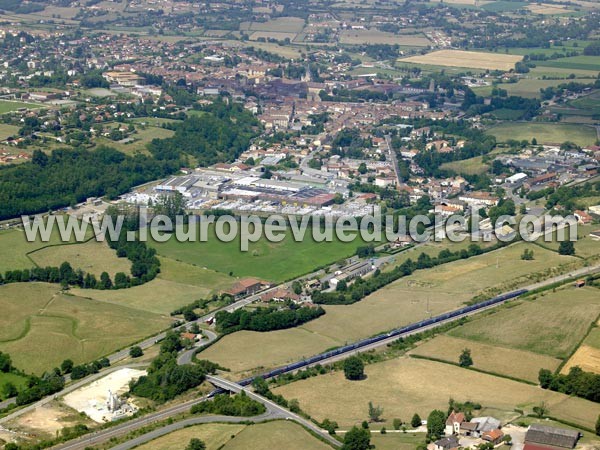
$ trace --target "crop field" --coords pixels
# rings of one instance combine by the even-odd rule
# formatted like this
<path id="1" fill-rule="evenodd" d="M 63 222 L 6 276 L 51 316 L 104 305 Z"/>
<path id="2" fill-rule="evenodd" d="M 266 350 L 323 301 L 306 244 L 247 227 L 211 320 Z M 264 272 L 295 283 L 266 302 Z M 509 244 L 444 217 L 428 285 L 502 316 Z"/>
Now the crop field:
<path id="1" fill-rule="evenodd" d="M 530 11 L 535 14 L 546 15 L 556 15 L 567 14 L 573 12 L 573 10 L 569 10 L 566 6 L 562 5 L 555 5 L 540 3 L 534 3 L 527 6 L 526 8 Z"/>
<path id="2" fill-rule="evenodd" d="M 272 19 L 265 22 L 243 22 L 240 26 L 240 30 L 274 32 L 297 33 L 303 30 L 305 24 L 303 19 L 295 17 L 277 17 L 279 18 Z"/>
<path id="3" fill-rule="evenodd" d="M 16 283 L 0 286 L 0 310 L 4 311 L 0 319 L 0 351 L 9 353 L 16 367 L 27 372 L 39 374 L 60 364 L 65 358 L 71 358 L 76 364 L 92 360 L 128 345 L 169 326 L 170 320 L 151 313 L 62 293 L 57 285 L 42 283 Z"/>
<path id="4" fill-rule="evenodd" d="M 150 245 L 156 248 L 158 254 L 177 260 L 238 277 L 252 276 L 271 281 L 283 281 L 309 272 L 318 267 L 353 255 L 362 242 L 358 239 L 350 243 L 345 243 L 337 240 L 318 243 L 309 238 L 311 230 L 307 231 L 306 239 L 301 242 L 294 241 L 291 231 L 287 233 L 286 237 L 282 242 L 276 243 L 269 242 L 264 236 L 258 242 L 250 243 L 248 252 L 241 252 L 240 247 L 239 235 L 233 242 L 220 242 L 216 236 L 214 226 L 210 226 L 207 242 L 178 242 L 174 237 L 163 243 L 150 242 Z"/>
<path id="5" fill-rule="evenodd" d="M 206 298 L 213 294 L 231 286 L 236 281 L 227 275 L 210 270 L 172 260 L 168 258 L 161 257 L 161 272 L 156 279 L 142 285 L 127 289 L 115 290 L 94 290 L 72 289 L 73 293 L 80 296 L 159 314 L 167 315 L 172 311 L 197 299 Z"/>
<path id="6" fill-rule="evenodd" d="M 292 41 L 297 37 L 297 33 L 282 32 L 268 31 L 256 31 L 251 34 L 249 39 L 253 41 L 260 39 L 258 38 L 270 39 L 268 38 L 279 40 L 284 40 L 288 38 Z"/>
<path id="7" fill-rule="evenodd" d="M 273 367 L 366 337 L 460 307 L 479 293 L 488 292 L 493 288 L 504 291 L 527 282 L 527 275 L 557 265 L 562 261 L 575 261 L 570 257 L 563 259 L 553 252 L 536 248 L 536 259 L 532 261 L 521 261 L 520 256 L 525 248 L 525 244 L 518 244 L 491 253 L 417 272 L 410 277 L 402 278 L 353 305 L 339 305 L 325 306 L 326 315 L 296 328 L 263 333 L 245 331 L 229 335 L 200 354 L 202 358 L 215 361 L 235 372 L 239 372 L 260 367 Z"/>
<path id="8" fill-rule="evenodd" d="M 591 127 L 574 124 L 536 123 L 504 123 L 492 127 L 487 130 L 487 133 L 494 135 L 499 142 L 505 142 L 511 139 L 518 140 L 526 140 L 531 141 L 532 138 L 536 138 L 538 143 L 543 144 L 559 144 L 569 140 L 581 146 L 593 145 L 597 138 L 595 129 Z"/>
<path id="9" fill-rule="evenodd" d="M 445 335 L 440 335 L 420 345 L 410 353 L 413 354 L 446 361 L 457 364 L 460 353 L 466 348 L 470 349 L 474 363 L 473 367 L 482 370 L 512 377 L 537 383 L 539 370 L 543 368 L 553 371 L 562 363 L 559 359 L 524 351 L 500 347 L 456 338 Z"/>
<path id="10" fill-rule="evenodd" d="M 526 2 L 513 1 L 507 0 L 499 0 L 484 5 L 480 8 L 487 11 L 500 13 L 505 12 L 515 11 L 527 5 Z"/>
<path id="11" fill-rule="evenodd" d="M 299 46 L 281 45 L 276 44 L 278 43 L 262 42 L 253 41 L 245 44 L 248 44 L 245 46 L 252 46 L 252 47 L 277 54 L 286 58 L 298 58 L 301 54 L 301 50 L 304 48 Z M 223 41 L 235 45 L 239 45 L 239 41 Z"/>
<path id="12" fill-rule="evenodd" d="M 28 103 L 16 101 L 0 100 L 0 115 L 8 112 L 15 111 L 21 108 L 25 108 L 32 109 L 41 107 L 41 105 L 32 103 Z"/>
<path id="13" fill-rule="evenodd" d="M 600 349 L 595 348 L 587 345 L 582 345 L 573 355 L 563 367 L 561 373 L 567 374 L 571 367 L 579 366 L 583 371 L 600 374 Z"/>
<path id="14" fill-rule="evenodd" d="M 478 69 L 503 70 L 509 70 L 514 68 L 516 62 L 521 61 L 522 57 L 517 55 L 501 54 L 453 50 L 441 50 L 423 55 L 414 56 L 400 59 L 399 62 L 407 62 L 431 65 L 457 67 L 464 67 Z"/>
<path id="15" fill-rule="evenodd" d="M 357 45 L 362 44 L 388 44 L 392 45 L 397 44 L 403 46 L 424 47 L 432 43 L 423 34 L 407 35 L 400 35 L 373 29 L 371 30 L 345 30 L 340 33 L 340 44 L 347 44 Z"/>
<path id="16" fill-rule="evenodd" d="M 546 390 L 539 387 L 465 369 L 452 365 L 419 359 L 404 357 L 365 366 L 366 379 L 361 381 L 347 381 L 342 371 L 303 380 L 274 389 L 275 393 L 283 395 L 287 399 L 298 399 L 301 408 L 315 419 L 320 420 L 327 418 L 337 421 L 341 427 L 348 427 L 368 419 L 368 401 L 383 408 L 383 424 L 389 429 L 393 418 L 399 418 L 407 422 L 415 412 L 424 417 L 433 409 L 446 410 L 450 397 L 460 402 L 469 401 L 480 403 L 489 414 L 498 417 L 514 414 L 514 408 L 520 408 L 530 414 L 533 407 L 544 401 L 547 405 L 551 416 L 592 428 L 600 411 L 600 404 Z M 335 398 L 336 402 L 323 402 L 322 398 Z"/>
<path id="17" fill-rule="evenodd" d="M 74 269 L 80 269 L 87 273 L 91 273 L 99 277 L 103 271 L 108 272 L 112 279 L 117 272 L 130 273 L 131 263 L 127 258 L 119 258 L 114 250 L 109 247 L 105 242 L 99 242 L 94 239 L 87 242 L 79 244 L 71 244 L 48 247 L 38 250 L 30 254 L 30 258 L 39 266 L 60 266 L 63 262 L 68 261 Z"/>
<path id="18" fill-rule="evenodd" d="M 539 67 L 544 68 L 548 67 L 553 68 L 576 69 L 597 71 L 600 66 L 600 56 L 588 56 L 580 55 L 571 57 L 561 58 L 554 60 L 541 61 L 535 63 Z"/>
<path id="19" fill-rule="evenodd" d="M 198 438 L 205 442 L 207 450 L 259 450 L 267 448 L 293 450 L 326 450 L 332 448 L 312 436 L 300 426 L 292 422 L 286 421 L 275 421 L 266 423 L 253 425 L 233 424 L 206 424 L 194 426 L 177 431 L 135 448 L 139 450 L 170 450 L 180 447 L 193 438 Z"/>
<path id="20" fill-rule="evenodd" d="M 449 332 L 451 336 L 497 346 L 517 349 L 563 359 L 567 357 L 585 336 L 590 325 L 600 313 L 600 291 L 594 287 L 576 288 L 571 286 L 539 296 L 534 300 L 524 300 L 520 304 L 494 310 L 494 313 L 475 319 L 464 325 Z"/>
<path id="21" fill-rule="evenodd" d="M 520 96 L 528 98 L 540 98 L 540 89 L 552 86 L 557 86 L 565 83 L 565 80 L 522 79 L 515 83 L 507 83 L 499 84 L 497 88 L 506 90 L 510 96 L 511 95 Z M 474 88 L 473 91 L 479 95 L 491 95 L 492 85 L 479 88 Z"/>

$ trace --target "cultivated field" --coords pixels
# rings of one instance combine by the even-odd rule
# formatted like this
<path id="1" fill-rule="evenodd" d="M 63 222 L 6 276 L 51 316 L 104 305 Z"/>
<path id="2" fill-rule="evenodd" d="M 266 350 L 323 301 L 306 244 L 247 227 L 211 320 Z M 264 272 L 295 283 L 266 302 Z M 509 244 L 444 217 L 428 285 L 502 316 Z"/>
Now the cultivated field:
<path id="1" fill-rule="evenodd" d="M 181 447 L 194 438 L 198 438 L 205 442 L 207 450 L 258 450 L 267 449 L 306 450 L 326 450 L 332 447 L 313 437 L 301 427 L 292 422 L 280 421 L 275 421 L 267 423 L 252 425 L 230 424 L 207 424 L 190 427 L 170 434 L 138 447 L 137 450 L 170 450 Z"/>
<path id="2" fill-rule="evenodd" d="M 297 34 L 295 33 L 284 32 L 264 31 L 256 31 L 251 34 L 249 39 L 256 42 L 259 38 L 280 40 L 282 41 L 288 38 L 292 41 L 296 38 Z"/>
<path id="3" fill-rule="evenodd" d="M 514 55 L 452 50 L 440 50 L 424 55 L 413 56 L 400 59 L 399 62 L 406 62 L 431 65 L 457 67 L 465 67 L 479 69 L 502 70 L 509 70 L 514 68 L 516 62 L 522 60 L 522 56 Z"/>
<path id="4" fill-rule="evenodd" d="M 373 29 L 371 30 L 346 30 L 341 32 L 339 40 L 341 44 L 350 44 L 354 45 L 367 44 L 388 44 L 392 45 L 397 44 L 403 46 L 420 47 L 424 47 L 432 43 L 423 34 L 409 35 L 400 35 Z"/>
<path id="5" fill-rule="evenodd" d="M 170 323 L 169 319 L 150 313 L 125 307 L 61 293 L 57 285 L 42 283 L 17 283 L 0 286 L 0 309 L 3 313 L 0 319 L 0 351 L 7 352 L 11 355 L 15 366 L 25 371 L 39 374 L 60 364 L 67 357 L 78 363 L 90 361 L 130 344 L 167 327 Z"/>
<path id="6" fill-rule="evenodd" d="M 163 243 L 150 242 L 160 255 L 184 262 L 238 277 L 253 276 L 271 281 L 283 281 L 309 272 L 317 267 L 351 256 L 362 243 L 359 239 L 351 243 L 345 243 L 337 241 L 318 243 L 309 238 L 311 232 L 309 229 L 305 240 L 301 242 L 295 242 L 290 231 L 282 242 L 276 243 L 269 242 L 266 238 L 261 238 L 257 243 L 250 243 L 248 252 L 241 252 L 239 237 L 228 243 L 219 241 L 214 232 L 214 227 L 211 226 L 207 242 L 179 242 L 173 238 Z"/>
<path id="7" fill-rule="evenodd" d="M 487 130 L 488 134 L 494 135 L 499 142 L 505 142 L 512 139 L 517 140 L 530 140 L 536 138 L 538 143 L 543 144 L 560 144 L 566 141 L 570 141 L 582 146 L 590 145 L 594 144 L 597 138 L 595 128 L 573 124 L 539 123 L 503 123 L 492 127 Z"/>
<path id="8" fill-rule="evenodd" d="M 544 88 L 557 86 L 566 82 L 566 80 L 559 79 L 555 80 L 529 79 L 522 79 L 515 83 L 505 83 L 498 85 L 498 88 L 508 91 L 508 95 L 522 96 L 528 98 L 540 98 L 540 89 Z M 493 88 L 493 86 L 486 86 L 480 87 L 473 88 L 473 91 L 479 95 L 490 95 Z"/>
<path id="9" fill-rule="evenodd" d="M 472 321 L 449 332 L 451 336 L 497 346 L 512 348 L 527 351 L 558 358 L 567 358 L 586 334 L 589 326 L 600 314 L 600 290 L 591 287 L 583 288 L 566 287 L 557 291 L 538 296 L 535 300 L 525 300 L 516 306 L 499 308 L 490 314 Z"/>
<path id="10" fill-rule="evenodd" d="M 582 345 L 573 355 L 563 367 L 560 373 L 567 374 L 571 367 L 579 366 L 583 371 L 600 374 L 600 349 L 595 348 L 587 345 Z"/>
<path id="11" fill-rule="evenodd" d="M 452 337 L 445 335 L 440 335 L 420 345 L 409 353 L 436 359 L 439 359 L 453 363 L 458 363 L 458 359 L 463 349 L 468 348 L 471 352 L 475 368 L 490 372 L 508 376 L 537 383 L 539 370 L 543 368 L 554 371 L 562 363 L 559 359 L 519 350 L 505 348 Z"/>
<path id="12" fill-rule="evenodd" d="M 535 261 L 521 261 L 520 256 L 526 247 L 524 243 L 473 258 L 417 272 L 411 276 L 396 281 L 359 302 L 352 305 L 325 306 L 327 314 L 298 328 L 265 333 L 245 332 L 230 334 L 200 354 L 202 358 L 213 360 L 236 372 L 252 369 L 261 366 L 270 367 L 282 364 L 384 331 L 418 321 L 459 307 L 479 293 L 508 290 L 528 282 L 528 274 L 541 271 L 564 262 L 577 261 L 570 257 L 559 257 L 556 253 L 535 247 L 536 257 Z M 413 259 L 419 255 L 413 251 Z"/>
<path id="13" fill-rule="evenodd" d="M 232 285 L 236 281 L 224 274 L 161 257 L 161 272 L 156 279 L 142 285 L 127 289 L 115 290 L 92 290 L 72 289 L 73 293 L 77 295 L 155 313 L 168 315 L 172 311 L 197 299 L 206 298 Z"/>
<path id="14" fill-rule="evenodd" d="M 126 258 L 119 258 L 114 250 L 109 247 L 105 242 L 99 242 L 94 239 L 87 242 L 79 244 L 71 244 L 48 247 L 35 251 L 28 256 L 39 266 L 43 267 L 50 266 L 60 266 L 63 262 L 68 261 L 74 269 L 80 269 L 87 273 L 91 273 L 99 277 L 103 271 L 107 271 L 113 280 L 115 274 L 119 272 L 130 274 L 131 262 Z"/>
<path id="15" fill-rule="evenodd" d="M 263 22 L 243 22 L 240 26 L 240 30 L 257 31 L 275 32 L 298 33 L 304 28 L 304 20 L 296 17 L 279 17 L 274 19 Z"/>
<path id="16" fill-rule="evenodd" d="M 527 6 L 526 9 L 527 9 L 535 14 L 546 15 L 553 15 L 568 14 L 574 11 L 567 9 L 567 7 L 563 5 L 555 5 L 540 3 L 534 3 Z"/>
<path id="17" fill-rule="evenodd" d="M 367 378 L 361 381 L 347 381 L 341 371 L 296 382 L 274 389 L 274 393 L 281 394 L 288 399 L 298 399 L 302 409 L 319 421 L 327 418 L 338 421 L 341 427 L 348 427 L 368 419 L 368 401 L 383 407 L 384 424 L 388 429 L 395 416 L 407 422 L 415 412 L 425 418 L 432 409 L 446 410 L 449 397 L 459 401 L 472 401 L 482 404 L 486 413 L 501 418 L 514 413 L 514 408 L 520 408 L 529 414 L 533 407 L 545 401 L 549 409 L 549 414 L 555 417 L 592 428 L 600 411 L 600 404 L 568 396 L 523 383 L 459 368 L 448 364 L 405 357 L 365 366 Z M 335 398 L 335 402 L 323 402 L 323 398 Z"/>

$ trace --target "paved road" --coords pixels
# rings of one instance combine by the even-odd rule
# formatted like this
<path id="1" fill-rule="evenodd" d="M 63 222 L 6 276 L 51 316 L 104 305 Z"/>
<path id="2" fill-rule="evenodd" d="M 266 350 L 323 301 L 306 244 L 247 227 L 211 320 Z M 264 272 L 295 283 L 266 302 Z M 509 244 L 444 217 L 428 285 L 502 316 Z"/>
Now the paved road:
<path id="1" fill-rule="evenodd" d="M 203 332 L 206 336 L 206 337 L 197 342 L 194 347 L 181 353 L 177 359 L 177 365 L 183 365 L 192 363 L 193 357 L 196 352 L 199 348 L 209 344 L 217 339 L 217 334 L 211 331 L 207 330 L 203 330 Z"/>
<path id="2" fill-rule="evenodd" d="M 259 395 L 252 391 L 234 382 L 210 375 L 206 378 L 214 385 L 236 393 L 243 392 L 251 398 L 263 404 L 270 410 L 277 411 L 280 415 L 288 420 L 292 420 L 317 434 L 336 447 L 340 447 L 341 443 L 326 431 L 317 426 L 313 423 L 291 412 L 268 399 Z"/>

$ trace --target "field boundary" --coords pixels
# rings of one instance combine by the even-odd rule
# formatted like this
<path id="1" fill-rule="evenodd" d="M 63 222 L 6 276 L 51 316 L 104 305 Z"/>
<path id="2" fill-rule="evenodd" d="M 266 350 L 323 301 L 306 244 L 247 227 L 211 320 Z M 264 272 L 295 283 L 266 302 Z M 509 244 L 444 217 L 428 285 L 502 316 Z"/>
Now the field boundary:
<path id="1" fill-rule="evenodd" d="M 597 324 L 600 319 L 600 314 L 598 314 L 594 321 L 591 322 L 586 333 L 565 359 L 559 365 L 554 373 L 556 375 L 560 373 L 564 367 L 570 360 L 583 344 L 592 331 L 597 325 Z"/>

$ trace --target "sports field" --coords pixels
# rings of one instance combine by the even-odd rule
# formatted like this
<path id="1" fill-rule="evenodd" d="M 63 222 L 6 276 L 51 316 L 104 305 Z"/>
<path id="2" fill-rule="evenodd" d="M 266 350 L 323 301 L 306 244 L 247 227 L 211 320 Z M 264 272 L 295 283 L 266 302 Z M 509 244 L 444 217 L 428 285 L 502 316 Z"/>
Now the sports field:
<path id="1" fill-rule="evenodd" d="M 458 363 L 458 359 L 463 349 L 467 348 L 471 350 L 473 361 L 473 367 L 486 371 L 537 383 L 539 369 L 544 368 L 553 371 L 562 363 L 559 359 L 529 352 L 480 343 L 475 341 L 460 339 L 445 335 L 440 335 L 420 345 L 410 353 L 413 354 L 446 361 L 453 363 Z"/>
<path id="2" fill-rule="evenodd" d="M 509 140 L 524 140 L 531 141 L 534 137 L 539 144 L 560 144 L 567 141 L 573 142 L 581 146 L 591 145 L 595 143 L 597 137 L 595 129 L 591 127 L 574 124 L 550 123 L 503 123 L 487 129 L 487 133 L 495 136 L 498 142 L 505 142 Z"/>
<path id="3" fill-rule="evenodd" d="M 175 448 L 182 448 L 193 438 L 201 439 L 206 445 L 207 450 L 257 450 L 270 449 L 303 450 L 327 450 L 332 448 L 311 435 L 300 426 L 292 422 L 286 421 L 275 421 L 262 424 L 249 425 L 237 424 L 205 424 L 182 429 L 140 446 L 136 448 L 140 450 L 171 450 Z"/>
<path id="4" fill-rule="evenodd" d="M 346 380 L 342 371 L 303 380 L 274 389 L 274 393 L 281 394 L 288 399 L 298 399 L 301 408 L 318 421 L 327 418 L 338 421 L 341 427 L 349 427 L 368 419 L 368 401 L 383 407 L 383 424 L 389 429 L 393 418 L 398 417 L 405 421 L 409 420 L 415 412 L 425 418 L 432 409 L 446 410 L 450 397 L 459 402 L 470 401 L 480 403 L 484 408 L 483 415 L 487 413 L 499 418 L 514 414 L 514 409 L 519 408 L 530 414 L 533 407 L 544 401 L 547 405 L 551 416 L 592 428 L 600 411 L 600 404 L 546 390 L 539 387 L 465 369 L 453 365 L 406 357 L 365 366 L 367 379 L 360 381 Z M 323 398 L 335 398 L 335 402 L 322 402 Z"/>
<path id="5" fill-rule="evenodd" d="M 309 272 L 318 267 L 353 255 L 357 247 L 364 244 L 358 239 L 350 243 L 345 243 L 338 240 L 327 242 L 318 243 L 309 238 L 311 230 L 307 232 L 307 239 L 301 242 L 294 241 L 290 231 L 283 241 L 278 243 L 272 243 L 263 237 L 257 243 L 250 243 L 248 252 L 240 251 L 239 235 L 233 242 L 222 242 L 217 239 L 212 225 L 207 242 L 179 242 L 174 237 L 163 243 L 149 242 L 159 254 L 173 259 L 238 277 L 252 276 L 271 281 L 283 281 Z"/>
<path id="6" fill-rule="evenodd" d="M 463 67 L 479 69 L 502 70 L 509 70 L 514 68 L 516 62 L 521 61 L 522 57 L 518 55 L 500 54 L 481 52 L 477 52 L 454 50 L 441 50 L 423 55 L 413 56 L 397 60 L 400 62 L 406 62 L 430 65 L 456 67 Z"/>
<path id="7" fill-rule="evenodd" d="M 229 335 L 201 353 L 201 357 L 217 362 L 235 372 L 249 370 L 260 366 L 271 367 L 289 362 L 365 337 L 424 319 L 430 316 L 458 308 L 478 294 L 485 292 L 490 294 L 506 291 L 529 282 L 530 274 L 567 262 L 578 261 L 570 257 L 560 257 L 556 253 L 535 247 L 535 261 L 521 261 L 520 256 L 528 244 L 520 243 L 491 253 L 426 270 L 418 271 L 410 277 L 402 278 L 353 305 L 324 306 L 327 314 L 298 328 L 264 333 L 243 331 Z"/>
<path id="8" fill-rule="evenodd" d="M 525 300 L 517 306 L 496 309 L 494 313 L 481 317 L 453 330 L 449 334 L 454 337 L 471 340 L 491 345 L 523 350 L 557 358 L 567 358 L 585 336 L 590 325 L 600 313 L 600 290 L 591 287 L 577 288 L 569 286 L 554 292 L 550 292 L 533 300 Z"/>
<path id="9" fill-rule="evenodd" d="M 57 285 L 42 283 L 16 283 L 0 286 L 0 309 L 3 313 L 0 318 L 0 351 L 9 353 L 16 367 L 24 371 L 38 374 L 57 366 L 66 358 L 71 358 L 76 364 L 93 360 L 130 344 L 169 326 L 170 319 L 151 313 L 62 293 Z"/>

